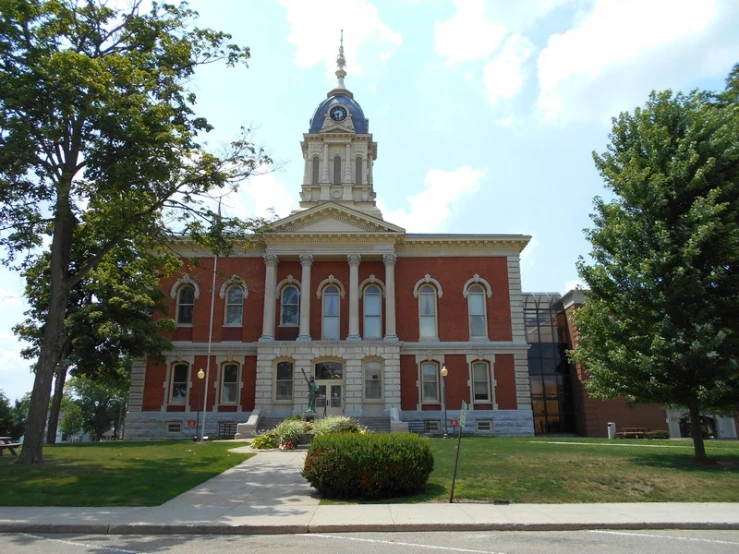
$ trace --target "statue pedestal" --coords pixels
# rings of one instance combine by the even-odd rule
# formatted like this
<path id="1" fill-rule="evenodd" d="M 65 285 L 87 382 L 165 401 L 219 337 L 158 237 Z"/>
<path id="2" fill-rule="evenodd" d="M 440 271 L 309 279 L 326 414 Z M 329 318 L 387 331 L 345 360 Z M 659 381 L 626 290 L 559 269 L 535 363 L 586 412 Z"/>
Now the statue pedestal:
<path id="1" fill-rule="evenodd" d="M 306 422 L 313 422 L 316 418 L 316 412 L 307 411 L 302 414 L 302 420 Z"/>

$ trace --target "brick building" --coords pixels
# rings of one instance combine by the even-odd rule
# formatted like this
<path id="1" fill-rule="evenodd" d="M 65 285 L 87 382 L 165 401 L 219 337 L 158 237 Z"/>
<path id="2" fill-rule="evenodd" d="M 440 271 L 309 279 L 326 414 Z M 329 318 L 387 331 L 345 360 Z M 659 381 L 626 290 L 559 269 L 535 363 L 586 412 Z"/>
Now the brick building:
<path id="1" fill-rule="evenodd" d="M 522 294 L 519 257 L 530 236 L 489 234 L 412 234 L 384 219 L 374 200 L 373 169 L 378 150 L 361 107 L 344 85 L 344 58 L 340 49 L 337 85 L 317 107 L 301 143 L 305 166 L 298 210 L 273 224 L 260 243 L 219 259 L 183 240 L 175 245 L 184 256 L 197 256 L 202 262 L 161 283 L 170 296 L 170 313 L 177 325 L 170 337 L 173 347 L 162 364 L 143 359 L 134 361 L 126 429 L 127 439 L 194 437 L 200 418 L 205 416 L 205 434 L 211 436 L 248 419 L 260 419 L 264 427 L 308 408 L 308 377 L 316 378 L 316 413 L 356 416 L 374 428 L 410 428 L 441 432 L 457 417 L 463 400 L 470 405 L 466 431 L 482 434 L 525 435 L 557 433 L 605 436 L 607 422 L 664 430 L 667 425 L 664 408 L 652 406 L 632 408 L 621 402 L 602 403 L 589 398 L 584 388 L 585 372 L 567 363 L 564 353 L 577 339 L 567 316 L 582 300 L 578 290 L 563 297 L 556 293 Z"/>

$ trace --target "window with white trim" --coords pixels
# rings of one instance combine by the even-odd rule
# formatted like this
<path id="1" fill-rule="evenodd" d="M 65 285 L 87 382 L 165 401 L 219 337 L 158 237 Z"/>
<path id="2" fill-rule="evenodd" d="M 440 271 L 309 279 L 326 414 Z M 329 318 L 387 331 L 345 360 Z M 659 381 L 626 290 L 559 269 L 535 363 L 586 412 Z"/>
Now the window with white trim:
<path id="1" fill-rule="evenodd" d="M 491 402 L 490 385 L 490 372 L 489 364 L 484 361 L 476 361 L 472 363 L 473 402 Z"/>
<path id="2" fill-rule="evenodd" d="M 323 306 L 323 323 L 322 340 L 339 340 L 339 335 L 340 329 L 339 325 L 340 319 L 340 292 L 337 286 L 333 285 L 328 285 L 323 290 L 322 296 Z"/>
<path id="3" fill-rule="evenodd" d="M 418 296 L 419 300 L 419 320 L 420 324 L 419 334 L 422 339 L 437 338 L 437 295 L 436 290 L 431 284 L 425 284 L 420 287 Z"/>
<path id="4" fill-rule="evenodd" d="M 378 400 L 382 399 L 382 384 L 383 364 L 379 361 L 372 360 L 365 362 L 364 369 L 364 398 L 367 400 Z"/>
<path id="5" fill-rule="evenodd" d="M 471 337 L 487 337 L 486 326 L 486 295 L 482 285 L 471 285 L 468 290 L 468 300 L 469 328 Z"/>
<path id="6" fill-rule="evenodd" d="M 190 284 L 184 284 L 178 289 L 177 300 L 177 325 L 192 325 L 194 317 L 195 287 Z"/>
<path id="7" fill-rule="evenodd" d="M 226 325 L 241 325 L 243 322 L 243 315 L 244 293 L 243 288 L 239 285 L 229 286 L 226 292 L 226 299 L 225 322 Z"/>
<path id="8" fill-rule="evenodd" d="M 369 339 L 381 338 L 382 334 L 382 292 L 378 285 L 368 285 L 364 290 L 364 325 L 363 334 L 364 338 Z"/>
<path id="9" fill-rule="evenodd" d="M 287 401 L 292 400 L 294 366 L 292 362 L 288 361 L 282 361 L 277 363 L 276 369 L 275 390 L 275 400 L 281 401 L 279 400 Z"/>
<path id="10" fill-rule="evenodd" d="M 436 403 L 440 402 L 439 387 L 439 364 L 433 361 L 421 362 L 421 377 L 422 403 Z"/>
<path id="11" fill-rule="evenodd" d="M 299 303 L 300 291 L 296 285 L 287 285 L 282 289 L 281 296 L 281 313 L 280 324 L 284 326 L 297 326 L 299 323 Z"/>
<path id="12" fill-rule="evenodd" d="M 182 362 L 177 362 L 172 365 L 171 370 L 171 379 L 169 403 L 183 405 L 186 403 L 188 384 L 189 364 Z"/>
<path id="13" fill-rule="evenodd" d="M 222 365 L 221 394 L 221 404 L 237 404 L 238 386 L 239 364 L 232 362 L 228 362 Z"/>

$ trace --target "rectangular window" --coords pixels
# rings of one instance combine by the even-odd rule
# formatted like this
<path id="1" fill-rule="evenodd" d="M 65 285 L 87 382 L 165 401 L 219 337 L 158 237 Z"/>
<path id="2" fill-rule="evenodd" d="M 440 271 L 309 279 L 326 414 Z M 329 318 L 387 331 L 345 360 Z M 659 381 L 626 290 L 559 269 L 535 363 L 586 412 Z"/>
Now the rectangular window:
<path id="1" fill-rule="evenodd" d="M 473 337 L 485 337 L 485 296 L 481 293 L 471 293 L 468 298 L 468 302 L 470 323 L 470 335 Z"/>
<path id="2" fill-rule="evenodd" d="M 484 362 L 475 362 L 473 365 L 473 385 L 474 401 L 479 402 L 490 402 L 490 389 L 488 364 Z"/>
<path id="3" fill-rule="evenodd" d="M 167 429 L 168 433 L 181 433 L 182 431 L 182 423 L 180 422 L 168 422 L 167 425 Z"/>
<path id="4" fill-rule="evenodd" d="M 419 296 L 420 308 L 420 338 L 436 338 L 436 295 L 434 289 L 427 285 L 422 288 Z"/>
<path id="5" fill-rule="evenodd" d="M 172 366 L 171 390 L 170 403 L 184 405 L 186 402 L 188 371 L 189 368 L 187 364 L 179 363 Z"/>
<path id="6" fill-rule="evenodd" d="M 422 403 L 439 403 L 438 365 L 434 362 L 425 362 L 421 364 L 422 374 Z"/>
<path id="7" fill-rule="evenodd" d="M 276 389 L 275 400 L 292 400 L 293 380 L 293 364 L 290 362 L 280 362 L 277 364 L 276 377 Z"/>
<path id="8" fill-rule="evenodd" d="M 297 287 L 293 285 L 284 288 L 281 297 L 281 325 L 291 326 L 298 325 L 299 321 L 299 292 Z"/>
<path id="9" fill-rule="evenodd" d="M 242 288 L 237 286 L 233 286 L 227 290 L 226 319 L 226 325 L 240 325 L 243 321 L 243 311 L 244 295 Z"/>
<path id="10" fill-rule="evenodd" d="M 237 402 L 238 382 L 238 364 L 230 363 L 223 366 L 222 386 L 221 399 L 221 403 L 226 404 L 234 404 Z"/>
<path id="11" fill-rule="evenodd" d="M 364 338 L 379 338 L 383 335 L 381 327 L 382 319 L 381 315 L 382 311 L 382 296 L 380 288 L 375 285 L 370 285 L 364 289 Z"/>
<path id="12" fill-rule="evenodd" d="M 327 286 L 323 292 L 323 340 L 339 340 L 340 327 L 339 322 L 339 301 L 340 303 L 339 289 L 334 286 Z"/>
<path id="13" fill-rule="evenodd" d="M 375 361 L 370 361 L 365 364 L 364 375 L 364 381 L 365 399 L 370 400 L 378 400 L 382 398 L 382 375 L 383 363 Z"/>

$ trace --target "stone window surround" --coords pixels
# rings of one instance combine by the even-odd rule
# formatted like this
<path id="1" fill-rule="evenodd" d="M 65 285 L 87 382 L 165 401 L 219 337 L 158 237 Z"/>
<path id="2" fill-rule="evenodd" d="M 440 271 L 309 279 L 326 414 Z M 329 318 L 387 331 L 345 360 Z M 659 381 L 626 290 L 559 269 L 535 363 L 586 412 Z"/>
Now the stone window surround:
<path id="1" fill-rule="evenodd" d="M 417 375 L 416 388 L 417 386 L 417 410 L 420 411 L 423 405 L 435 405 L 439 404 L 443 405 L 443 392 L 441 388 L 443 385 L 440 373 L 445 364 L 444 354 L 433 352 L 429 352 L 424 355 L 416 355 Z M 436 402 L 423 403 L 422 378 L 422 362 L 436 362 L 438 374 L 437 377 L 439 386 L 438 389 L 440 399 Z"/>
<path id="2" fill-rule="evenodd" d="M 194 323 L 178 323 L 179 318 L 180 302 L 179 295 L 182 289 L 186 285 L 190 285 L 194 288 L 193 309 L 193 322 L 194 320 L 194 311 L 196 302 L 199 298 L 200 294 L 200 290 L 197 282 L 188 275 L 185 275 L 174 283 L 170 292 L 170 297 L 175 300 L 175 325 L 178 327 L 192 327 Z"/>
<path id="3" fill-rule="evenodd" d="M 239 327 L 243 326 L 244 316 L 244 304 L 249 294 L 248 286 L 247 285 L 242 278 L 237 275 L 232 275 L 221 285 L 219 292 L 219 298 L 224 301 L 224 318 L 223 327 Z M 226 319 L 228 314 L 227 315 L 228 301 L 227 296 L 228 290 L 233 287 L 237 287 L 241 288 L 243 294 L 242 299 L 242 319 L 241 323 L 227 323 Z"/>
<path id="4" fill-rule="evenodd" d="M 279 316 L 279 327 L 299 327 L 300 317 L 300 300 L 303 293 L 300 280 L 295 279 L 291 274 L 277 284 L 276 289 L 276 295 L 280 303 Z M 282 293 L 284 288 L 291 285 L 297 286 L 298 292 L 298 323 L 282 323 Z"/>
<path id="5" fill-rule="evenodd" d="M 275 358 L 272 362 L 273 366 L 272 377 L 272 388 L 273 392 L 272 397 L 273 402 L 277 405 L 288 405 L 292 406 L 295 398 L 296 368 L 296 361 L 294 358 L 287 356 L 281 356 Z M 292 366 L 292 381 L 291 398 L 287 399 L 277 399 L 277 367 L 280 362 L 289 362 Z"/>
<path id="6" fill-rule="evenodd" d="M 385 395 L 384 391 L 385 383 L 385 360 L 379 356 L 366 356 L 362 361 L 362 402 L 369 405 L 374 404 L 384 404 L 385 400 Z M 366 397 L 366 377 L 365 373 L 366 369 L 366 364 L 371 362 L 377 362 L 381 364 L 380 375 L 380 398 L 370 398 L 372 399 Z"/>
<path id="7" fill-rule="evenodd" d="M 492 404 L 494 410 L 498 410 L 498 406 L 495 393 L 497 384 L 494 368 L 495 364 L 495 353 L 488 353 L 479 352 L 476 354 L 468 354 L 466 358 L 468 369 L 468 385 L 470 393 L 470 405 L 471 409 L 475 409 L 474 391 L 474 383 L 473 364 L 476 362 L 485 362 L 488 366 L 488 374 L 489 400 L 485 401 L 479 401 L 478 404 Z"/>
<path id="8" fill-rule="evenodd" d="M 162 384 L 163 392 L 163 401 L 161 407 L 161 411 L 166 411 L 168 406 L 184 406 L 185 411 L 190 411 L 190 406 L 188 402 L 193 384 L 193 379 L 194 355 L 181 355 L 174 353 L 165 359 L 166 367 L 165 378 Z M 179 363 L 187 364 L 189 371 L 186 389 L 185 404 L 171 403 L 171 395 L 174 364 L 175 365 Z"/>
<path id="9" fill-rule="evenodd" d="M 224 356 L 220 355 L 216 357 L 217 374 L 214 385 L 216 392 L 217 402 L 213 409 L 217 411 L 220 406 L 238 406 L 239 412 L 241 409 L 241 395 L 243 387 L 243 363 L 236 360 L 233 356 L 229 355 Z M 234 364 L 237 366 L 236 399 L 234 402 L 225 402 L 222 400 L 223 394 L 223 377 L 225 365 Z"/>

